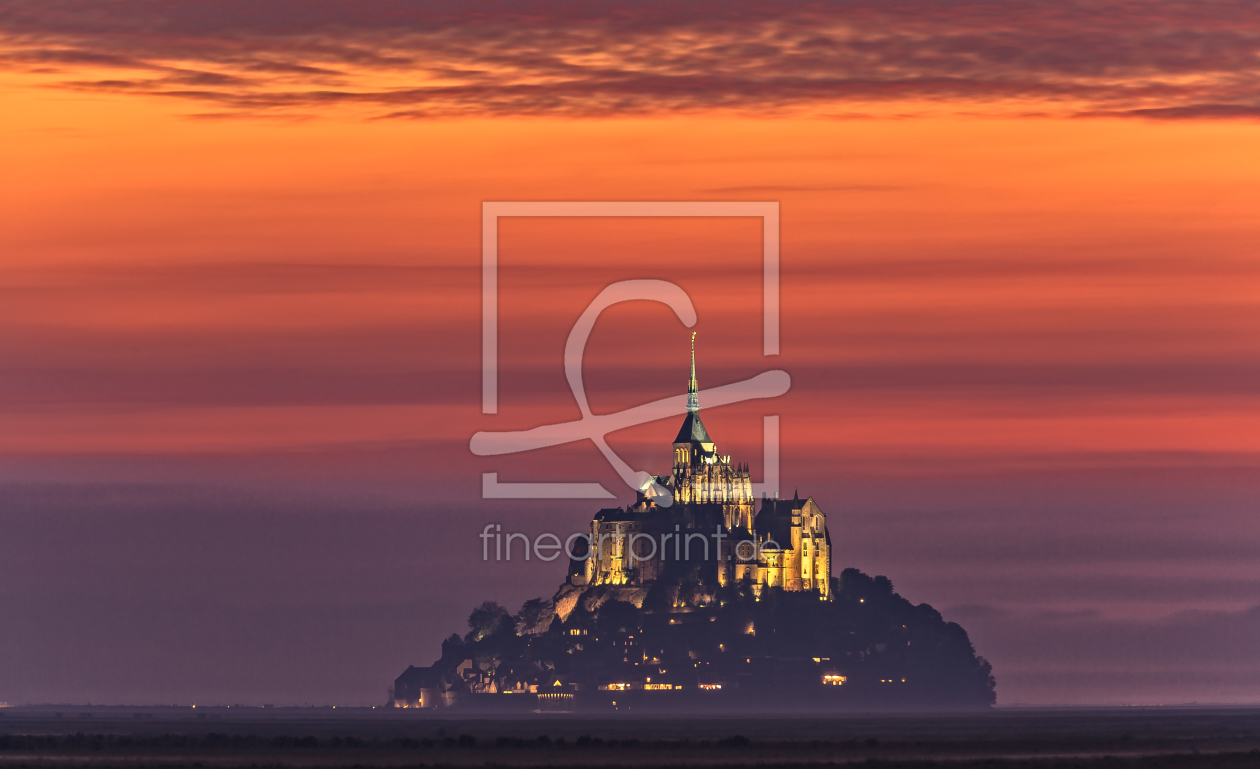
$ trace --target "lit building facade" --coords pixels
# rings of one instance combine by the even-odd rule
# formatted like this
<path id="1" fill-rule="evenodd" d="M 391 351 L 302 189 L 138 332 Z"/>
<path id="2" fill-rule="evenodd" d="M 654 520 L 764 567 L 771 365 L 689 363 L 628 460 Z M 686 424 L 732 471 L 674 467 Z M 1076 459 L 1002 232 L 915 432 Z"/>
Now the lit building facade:
<path id="1" fill-rule="evenodd" d="M 821 600 L 831 600 L 832 547 L 825 514 L 813 499 L 763 499 L 758 509 L 747 464 L 732 464 L 730 456 L 720 455 L 700 416 L 693 335 L 687 414 L 673 443 L 673 472 L 653 480 L 673 498 L 672 506 L 659 505 L 652 488 L 644 489 L 633 506 L 600 510 L 591 521 L 588 557 L 572 562 L 568 581 L 573 587 L 612 586 L 642 586 L 659 581 L 671 583 L 686 579 L 710 586 L 746 584 L 758 595 L 766 588 L 817 592 Z"/>

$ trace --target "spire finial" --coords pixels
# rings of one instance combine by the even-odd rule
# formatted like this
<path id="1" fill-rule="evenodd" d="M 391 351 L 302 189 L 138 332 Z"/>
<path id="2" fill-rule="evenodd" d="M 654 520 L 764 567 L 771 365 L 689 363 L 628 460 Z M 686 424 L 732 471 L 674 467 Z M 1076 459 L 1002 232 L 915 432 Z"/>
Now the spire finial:
<path id="1" fill-rule="evenodd" d="M 689 384 L 687 410 L 693 413 L 699 411 L 698 390 L 698 386 L 696 377 L 695 356 L 695 343 L 696 331 L 691 334 L 691 366 Z"/>

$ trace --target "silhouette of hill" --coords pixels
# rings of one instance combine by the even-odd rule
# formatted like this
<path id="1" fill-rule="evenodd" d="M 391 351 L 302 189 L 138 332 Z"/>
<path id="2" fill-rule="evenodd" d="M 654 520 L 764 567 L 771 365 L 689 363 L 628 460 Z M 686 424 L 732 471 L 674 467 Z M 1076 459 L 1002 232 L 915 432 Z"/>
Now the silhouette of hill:
<path id="1" fill-rule="evenodd" d="M 716 589 L 716 599 L 705 605 L 688 605 L 685 586 L 648 585 L 640 605 L 595 593 L 562 616 L 555 611 L 556 600 L 530 599 L 515 616 L 494 602 L 485 602 L 470 613 L 467 635 L 453 634 L 443 643 L 441 657 L 429 668 L 410 668 L 414 680 L 424 679 L 430 697 L 424 705 L 508 708 L 506 692 L 517 696 L 512 707 L 639 711 L 705 708 L 717 710 L 904 709 L 986 708 L 995 702 L 995 680 L 988 662 L 976 654 L 965 630 L 926 604 L 913 604 L 895 592 L 891 580 L 849 568 L 833 580 L 832 601 L 823 601 L 814 593 L 769 589 L 757 598 L 747 584 Z M 422 696 L 403 675 L 396 684 L 394 705 L 418 707 Z"/>

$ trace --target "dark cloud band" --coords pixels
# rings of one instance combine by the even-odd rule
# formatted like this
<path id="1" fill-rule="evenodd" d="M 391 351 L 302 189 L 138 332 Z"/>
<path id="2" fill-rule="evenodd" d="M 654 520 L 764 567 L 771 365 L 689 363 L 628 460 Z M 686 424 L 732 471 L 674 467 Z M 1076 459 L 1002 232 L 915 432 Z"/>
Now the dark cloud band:
<path id="1" fill-rule="evenodd" d="M 0 63 L 9 69 L 51 76 L 59 87 L 169 98 L 194 104 L 200 115 L 285 115 L 349 108 L 371 116 L 409 119 L 461 115 L 607 116 L 721 110 L 757 114 L 875 114 L 913 102 L 917 109 L 1177 119 L 1254 119 L 1260 111 L 1260 8 L 1244 2 L 1152 3 L 929 2 L 650 3 L 470 3 L 336 2 L 211 3 L 170 0 L 101 4 L 16 0 L 0 12 Z"/>

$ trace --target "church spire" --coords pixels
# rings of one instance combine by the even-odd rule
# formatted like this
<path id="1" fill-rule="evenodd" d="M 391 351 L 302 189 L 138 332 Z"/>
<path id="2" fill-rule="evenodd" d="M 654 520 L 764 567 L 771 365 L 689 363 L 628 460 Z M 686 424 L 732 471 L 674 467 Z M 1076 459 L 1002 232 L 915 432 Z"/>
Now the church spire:
<path id="1" fill-rule="evenodd" d="M 696 333 L 693 332 L 691 338 L 691 365 L 688 394 L 687 408 L 688 412 L 694 413 L 699 411 L 698 390 L 698 386 L 696 377 L 695 356 L 695 339 Z"/>

